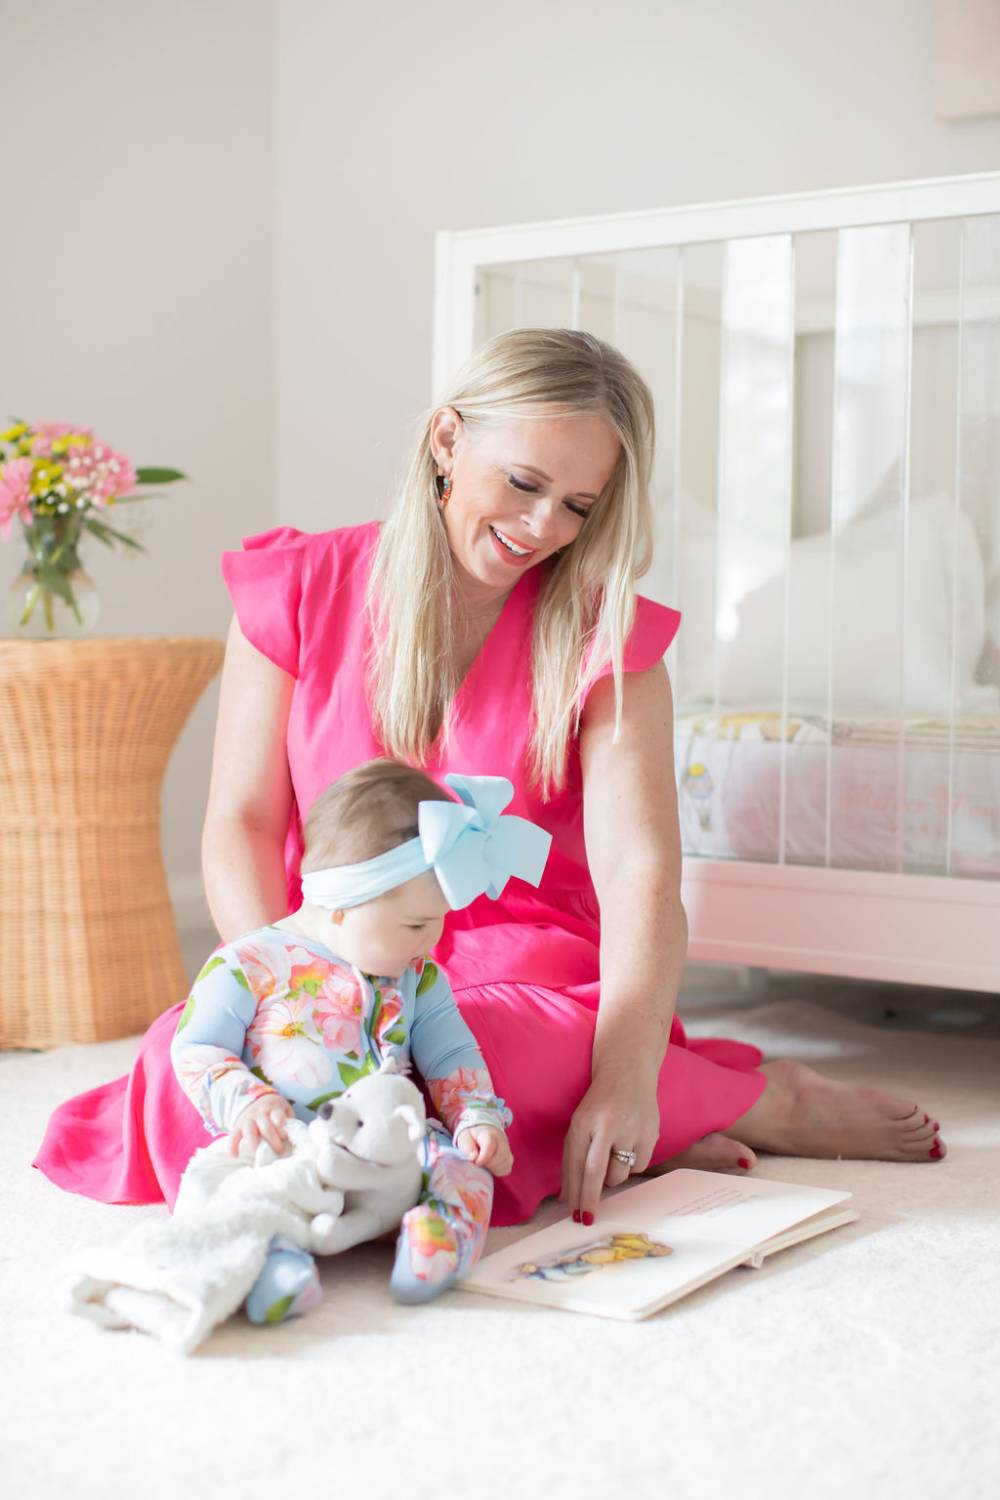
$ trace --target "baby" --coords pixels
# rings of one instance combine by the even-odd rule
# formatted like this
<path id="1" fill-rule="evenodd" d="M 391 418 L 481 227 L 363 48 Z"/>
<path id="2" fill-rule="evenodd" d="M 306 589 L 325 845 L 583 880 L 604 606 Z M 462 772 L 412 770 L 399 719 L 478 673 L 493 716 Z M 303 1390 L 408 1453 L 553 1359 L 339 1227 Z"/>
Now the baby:
<path id="1" fill-rule="evenodd" d="M 511 1115 L 496 1094 L 477 1043 L 462 1018 L 443 972 L 426 956 L 440 938 L 445 914 L 486 892 L 496 898 L 512 873 L 538 884 L 548 851 L 550 836 L 521 818 L 499 816 L 513 794 L 504 778 L 446 777 L 462 800 L 457 803 L 423 773 L 396 762 L 376 759 L 343 776 L 315 801 L 306 820 L 301 906 L 294 914 L 215 950 L 194 983 L 171 1049 L 179 1082 L 213 1134 L 229 1132 L 232 1151 L 251 1155 L 262 1140 L 279 1152 L 287 1148 L 286 1123 L 292 1113 L 304 1121 L 391 1055 L 403 1066 L 412 1059 L 447 1130 L 429 1129 L 422 1200 L 404 1219 L 391 1283 L 399 1300 L 418 1301 L 434 1295 L 470 1268 L 483 1246 L 492 1204 L 491 1176 L 507 1175 L 513 1162 L 505 1131 Z M 306 1310 L 319 1299 L 319 1279 L 312 1258 L 287 1242 L 276 1242 L 246 1304 L 252 1322 L 276 1322 Z"/>

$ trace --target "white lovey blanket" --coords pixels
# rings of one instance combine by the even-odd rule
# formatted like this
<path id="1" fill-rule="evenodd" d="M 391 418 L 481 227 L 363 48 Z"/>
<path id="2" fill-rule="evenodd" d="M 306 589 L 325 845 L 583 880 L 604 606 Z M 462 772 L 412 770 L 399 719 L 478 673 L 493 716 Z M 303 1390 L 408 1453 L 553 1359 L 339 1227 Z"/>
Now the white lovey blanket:
<path id="1" fill-rule="evenodd" d="M 119 1240 L 84 1252 L 66 1279 L 64 1294 L 69 1309 L 107 1328 L 134 1328 L 155 1336 L 180 1354 L 191 1354 L 218 1324 L 226 1320 L 245 1300 L 264 1263 L 272 1235 L 284 1231 L 286 1216 L 279 1206 L 250 1202 L 238 1208 L 227 1204 L 227 1211 L 205 1210 L 198 1216 L 145 1221 Z"/>
<path id="2" fill-rule="evenodd" d="M 173 1218 L 145 1221 L 116 1242 L 83 1252 L 74 1262 L 63 1284 L 67 1308 L 107 1328 L 135 1328 L 155 1336 L 181 1354 L 191 1353 L 243 1303 L 262 1268 L 273 1236 L 282 1235 L 304 1250 L 332 1255 L 393 1228 L 419 1196 L 425 1120 L 420 1092 L 388 1062 L 381 1070 L 358 1081 L 308 1125 L 292 1118 L 286 1126 L 291 1152 L 279 1158 L 262 1144 L 254 1161 L 232 1157 L 227 1136 L 196 1152 L 182 1178 Z"/>
<path id="3" fill-rule="evenodd" d="M 231 1158 L 225 1137 L 197 1153 L 185 1173 L 173 1218 L 144 1221 L 119 1240 L 82 1253 L 66 1280 L 65 1293 L 69 1309 L 109 1328 L 133 1327 L 157 1337 L 180 1353 L 190 1353 L 245 1300 L 263 1265 L 273 1235 L 283 1235 L 304 1249 L 320 1249 L 313 1225 L 328 1229 L 344 1207 L 344 1194 L 320 1180 L 314 1143 L 305 1126 L 295 1133 L 292 1155 L 262 1164 Z"/>

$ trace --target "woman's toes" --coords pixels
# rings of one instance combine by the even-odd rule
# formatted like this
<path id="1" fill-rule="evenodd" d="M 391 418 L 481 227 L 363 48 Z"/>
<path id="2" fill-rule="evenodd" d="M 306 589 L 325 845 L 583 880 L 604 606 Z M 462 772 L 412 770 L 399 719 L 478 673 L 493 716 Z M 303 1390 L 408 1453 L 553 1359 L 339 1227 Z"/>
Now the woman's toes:
<path id="1" fill-rule="evenodd" d="M 936 1124 L 921 1113 L 918 1117 L 918 1122 L 912 1125 L 908 1122 L 904 1123 L 903 1132 L 908 1142 L 912 1143 L 926 1140 L 931 1141 L 937 1132 Z"/>
<path id="2" fill-rule="evenodd" d="M 898 1159 L 913 1162 L 942 1160 L 947 1153 L 947 1149 L 940 1136 L 933 1132 L 929 1134 L 920 1134 L 913 1132 L 900 1137 L 898 1147 Z"/>
<path id="3" fill-rule="evenodd" d="M 729 1172 L 740 1174 L 751 1171 L 757 1164 L 756 1153 L 742 1142 L 713 1131 L 681 1153 L 659 1165 L 654 1171 L 667 1171 L 682 1167 L 710 1171 Z"/>

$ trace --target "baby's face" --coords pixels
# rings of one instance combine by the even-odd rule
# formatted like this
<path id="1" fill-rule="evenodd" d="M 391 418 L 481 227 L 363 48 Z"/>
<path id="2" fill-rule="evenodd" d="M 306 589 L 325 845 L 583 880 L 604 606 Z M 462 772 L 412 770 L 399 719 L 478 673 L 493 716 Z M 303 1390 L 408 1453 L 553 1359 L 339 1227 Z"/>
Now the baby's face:
<path id="1" fill-rule="evenodd" d="M 449 909 L 433 871 L 427 871 L 380 897 L 337 914 L 333 944 L 338 954 L 368 974 L 398 978 L 406 968 L 425 956 L 440 938 L 445 914 Z"/>

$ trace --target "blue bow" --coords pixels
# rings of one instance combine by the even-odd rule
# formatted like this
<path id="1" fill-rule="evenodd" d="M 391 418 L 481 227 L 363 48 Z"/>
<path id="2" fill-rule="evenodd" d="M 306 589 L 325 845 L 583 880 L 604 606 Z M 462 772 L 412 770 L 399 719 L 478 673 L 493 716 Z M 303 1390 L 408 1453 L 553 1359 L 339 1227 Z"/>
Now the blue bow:
<path id="1" fill-rule="evenodd" d="M 510 781 L 503 777 L 448 775 L 444 779 L 459 795 L 461 802 L 425 801 L 418 806 L 418 831 L 424 855 L 434 870 L 444 895 L 452 909 L 464 908 L 483 893 L 497 900 L 512 875 L 538 886 L 552 842 L 551 836 L 532 822 L 514 815 L 500 816 L 513 798 L 514 789 Z"/>
<path id="2" fill-rule="evenodd" d="M 368 902 L 433 867 L 444 897 L 453 909 L 465 907 L 483 893 L 497 899 L 512 875 L 538 886 L 552 841 L 550 835 L 523 817 L 500 815 L 513 798 L 513 785 L 504 777 L 448 775 L 444 779 L 460 796 L 461 802 L 430 800 L 418 804 L 418 837 L 359 864 L 330 867 L 302 875 L 302 890 L 305 901 L 329 910 L 346 909 Z"/>

